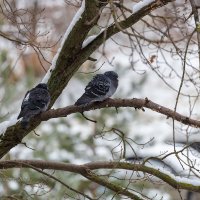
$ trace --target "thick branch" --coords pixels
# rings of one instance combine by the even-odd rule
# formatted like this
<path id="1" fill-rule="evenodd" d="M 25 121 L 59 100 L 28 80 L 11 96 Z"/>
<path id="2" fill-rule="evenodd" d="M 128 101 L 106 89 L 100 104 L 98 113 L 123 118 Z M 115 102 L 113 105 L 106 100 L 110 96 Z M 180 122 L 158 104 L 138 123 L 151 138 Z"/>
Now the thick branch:
<path id="1" fill-rule="evenodd" d="M 124 30 L 130 27 L 135 24 L 145 16 L 149 14 L 152 11 L 169 3 L 174 1 L 176 0 L 158 0 L 153 2 L 147 6 L 142 8 L 139 12 L 137 12 L 126 18 L 126 19 L 116 23 L 118 23 L 118 25 L 117 26 L 115 22 L 103 31 L 90 43 L 80 52 L 79 57 L 86 57 L 86 58 L 91 54 L 101 45 L 108 39 L 117 33 L 119 33 L 121 30 L 122 29 Z M 119 28 L 120 26 L 120 30 Z"/>
<path id="2" fill-rule="evenodd" d="M 106 36 L 103 32 L 92 42 L 84 48 L 82 48 L 82 44 L 86 37 L 88 33 L 92 28 L 98 22 L 100 10 L 103 6 L 105 6 L 107 1 L 103 1 L 85 0 L 85 10 L 80 18 L 74 26 L 66 39 L 58 57 L 55 64 L 55 69 L 51 72 L 51 76 L 48 82 L 49 87 L 51 96 L 51 101 L 50 105 L 51 107 L 66 86 L 71 78 L 78 69 L 99 46 L 109 38 L 120 31 L 114 24 L 109 27 L 105 30 Z M 40 124 L 41 120 L 35 120 L 30 126 L 30 128 L 26 130 L 22 129 L 19 123 L 14 126 L 8 128 L 4 134 L 0 141 L 0 159 L 12 148 L 18 144 L 28 133 L 36 128 Z M 123 29 L 130 27 L 137 22 L 143 17 L 148 14 L 152 11 L 159 7 L 163 6 L 168 3 L 174 0 L 155 0 L 148 5 L 133 14 L 125 20 L 119 22 L 120 27 Z"/>
<path id="3" fill-rule="evenodd" d="M 86 59 L 82 59 L 78 55 L 79 53 L 82 49 L 82 44 L 85 39 L 87 36 L 88 32 L 92 29 L 94 25 L 96 25 L 100 16 L 99 15 L 100 10 L 102 5 L 97 5 L 99 4 L 95 1 L 91 0 L 84 0 L 82 3 L 85 1 L 85 9 L 80 18 L 74 26 L 64 42 L 62 48 L 58 57 L 56 61 L 55 68 L 51 73 L 50 80 L 49 78 L 48 84 L 51 96 L 51 101 L 50 105 L 52 106 L 67 84 L 71 78 L 78 69 L 82 63 L 86 61 Z M 88 55 L 87 59 L 90 56 Z"/>
<path id="4" fill-rule="evenodd" d="M 176 120 L 186 125 L 192 126 L 193 127 L 200 128 L 200 121 L 192 119 L 186 116 L 180 114 L 170 109 L 155 103 L 146 98 L 147 99 L 138 99 L 134 98 L 132 99 L 109 99 L 105 101 L 91 104 L 87 106 L 83 107 L 73 106 L 68 106 L 64 108 L 56 109 L 57 110 L 52 109 L 46 112 L 41 115 L 41 121 L 46 121 L 52 118 L 65 117 L 70 114 L 78 112 L 93 110 L 103 108 L 113 107 L 117 108 L 122 107 L 132 107 L 137 109 L 146 108 L 150 109 L 157 112 L 167 116 L 167 118 L 171 118 Z"/>
<path id="5" fill-rule="evenodd" d="M 84 107 L 78 106 L 68 106 L 64 108 L 54 109 L 49 110 L 43 113 L 30 121 L 32 126 L 41 122 L 42 121 L 46 121 L 53 118 L 65 117 L 70 114 L 84 111 L 88 111 L 103 108 L 113 107 L 117 108 L 122 107 L 131 107 L 140 109 L 141 108 L 147 108 L 167 116 L 167 118 L 171 118 L 178 121 L 183 124 L 198 128 L 200 128 L 200 121 L 192 119 L 186 116 L 180 114 L 170 109 L 155 103 L 146 98 L 147 99 L 139 99 L 133 98 L 135 99 L 109 99 L 105 101 L 101 102 L 97 102 Z M 7 129 L 7 133 L 6 134 L 1 136 L 1 138 L 0 147 L 4 146 L 3 150 L 0 149 L 0 157 L 3 157 L 5 150 L 5 148 L 9 148 L 19 144 L 25 131 L 26 130 L 22 129 L 20 123 L 16 123 L 18 124 L 12 126 Z M 13 130 L 17 127 L 19 131 L 20 130 L 19 134 L 17 134 L 13 135 Z"/>
<path id="6" fill-rule="evenodd" d="M 0 169 L 17 168 L 29 168 L 28 164 L 29 165 L 43 170 L 46 169 L 58 170 L 71 172 L 80 174 L 89 179 L 98 183 L 102 184 L 105 180 L 98 179 L 97 175 L 95 173 L 91 173 L 89 172 L 93 170 L 104 169 L 120 169 L 127 170 L 144 172 L 152 175 L 162 180 L 167 183 L 171 186 L 176 189 L 183 189 L 192 191 L 196 192 L 200 192 L 200 184 L 198 185 L 195 183 L 193 186 L 190 182 L 192 181 L 186 181 L 187 179 L 183 179 L 184 181 L 177 181 L 176 177 L 167 173 L 161 172 L 161 171 L 151 167 L 145 166 L 141 164 L 136 164 L 124 162 L 93 162 L 81 165 L 71 164 L 60 162 L 47 161 L 35 160 L 12 160 L 10 161 L 0 161 Z M 112 183 L 109 187 L 109 181 L 105 186 L 114 191 L 115 191 L 113 188 Z"/>
<path id="7" fill-rule="evenodd" d="M 51 73 L 51 76 L 48 83 L 51 96 L 51 107 L 55 101 L 62 91 L 68 82 L 80 65 L 79 62 L 77 64 L 77 56 L 78 52 L 82 49 L 82 44 L 88 33 L 91 29 L 97 22 L 99 17 L 99 10 L 102 5 L 100 3 L 99 5 L 94 1 L 89 0 L 85 0 L 85 9 L 82 14 L 80 18 L 74 26 L 68 36 L 64 42 L 61 50 L 57 60 L 56 59 L 55 68 Z M 21 141 L 29 132 L 33 130 L 42 122 L 38 120 L 33 122 L 27 130 L 23 130 L 19 123 L 14 126 L 8 128 L 4 134 L 4 135 L 0 140 L 0 159 L 12 148 L 21 142 Z M 77 69 L 72 66 L 72 63 L 76 65 Z M 89 21 L 92 21 L 92 23 L 88 24 Z"/>

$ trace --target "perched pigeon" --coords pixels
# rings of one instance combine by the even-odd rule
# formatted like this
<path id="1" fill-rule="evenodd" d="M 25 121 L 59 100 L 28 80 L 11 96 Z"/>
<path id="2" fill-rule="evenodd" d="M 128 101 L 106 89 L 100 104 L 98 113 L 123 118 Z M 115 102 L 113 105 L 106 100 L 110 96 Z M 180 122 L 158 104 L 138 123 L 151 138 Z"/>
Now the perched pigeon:
<path id="1" fill-rule="evenodd" d="M 98 74 L 95 76 L 93 78 L 88 84 L 85 89 L 85 93 L 76 101 L 75 105 L 79 106 L 80 105 L 86 105 L 92 102 L 101 101 L 102 101 L 112 96 L 115 92 L 118 86 L 118 74 L 113 71 L 108 71 L 103 74 Z"/>
<path id="2" fill-rule="evenodd" d="M 50 100 L 50 96 L 47 85 L 43 83 L 40 83 L 34 88 L 27 92 L 24 98 L 21 106 L 21 110 L 19 115 L 17 119 L 21 118 L 22 116 L 22 120 L 21 123 L 22 127 L 26 129 L 31 118 L 32 118 L 36 115 L 47 110 Z"/>

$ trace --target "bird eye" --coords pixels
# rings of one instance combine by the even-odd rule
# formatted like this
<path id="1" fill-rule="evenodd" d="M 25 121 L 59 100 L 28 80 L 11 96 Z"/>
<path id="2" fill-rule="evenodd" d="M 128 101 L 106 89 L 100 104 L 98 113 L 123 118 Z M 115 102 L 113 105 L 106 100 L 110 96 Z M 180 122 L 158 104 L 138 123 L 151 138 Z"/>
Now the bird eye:
<path id="1" fill-rule="evenodd" d="M 103 87 L 103 85 L 101 84 L 99 84 L 99 88 L 102 89 Z"/>

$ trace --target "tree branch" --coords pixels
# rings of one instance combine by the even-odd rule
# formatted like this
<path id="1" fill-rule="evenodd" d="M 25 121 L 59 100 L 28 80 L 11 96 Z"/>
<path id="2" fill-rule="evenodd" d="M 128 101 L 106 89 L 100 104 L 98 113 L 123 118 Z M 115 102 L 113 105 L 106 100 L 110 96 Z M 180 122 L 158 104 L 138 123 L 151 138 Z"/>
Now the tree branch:
<path id="1" fill-rule="evenodd" d="M 82 49 L 82 44 L 88 33 L 91 29 L 97 22 L 99 17 L 97 18 L 99 14 L 99 9 L 104 5 L 101 3 L 97 4 L 96 1 L 85 0 L 85 9 L 82 14 L 80 18 L 74 26 L 73 26 L 71 31 L 66 39 L 63 44 L 62 48 L 58 57 L 55 64 L 55 69 L 51 72 L 51 76 L 48 83 L 49 88 L 51 97 L 51 107 L 55 101 L 62 91 L 70 79 L 81 64 L 78 64 L 76 70 L 74 68 L 71 64 L 75 62 L 76 64 L 77 56 L 78 52 Z M 27 134 L 33 130 L 42 122 L 38 120 L 31 124 L 31 125 L 28 129 L 24 130 L 19 123 L 14 126 L 8 128 L 4 134 L 3 139 L 1 134 L 0 141 L 0 159 L 12 148 L 21 142 L 21 141 Z M 88 26 L 87 22 L 93 20 Z"/>
<path id="2" fill-rule="evenodd" d="M 191 126 L 196 128 L 200 128 L 200 121 L 192 119 L 186 116 L 180 114 L 170 109 L 155 103 L 146 98 L 147 99 L 138 99 L 135 98 L 131 99 L 109 99 L 105 101 L 93 103 L 83 107 L 79 106 L 73 106 L 75 105 L 64 107 L 66 108 L 52 109 L 47 111 L 43 113 L 39 116 L 37 116 L 30 121 L 30 127 L 34 126 L 42 121 L 46 121 L 53 118 L 65 117 L 68 115 L 79 112 L 87 111 L 104 108 L 113 107 L 117 108 L 122 107 L 131 107 L 137 109 L 147 108 L 167 116 L 167 119 L 171 118 L 183 124 Z M 0 157 L 3 157 L 5 153 L 5 149 L 10 149 L 8 148 L 13 147 L 21 143 L 22 138 L 23 134 L 26 130 L 22 129 L 20 122 L 16 123 L 18 124 L 12 126 L 7 129 L 6 133 L 0 136 Z M 13 131 L 17 126 L 18 131 L 20 130 L 21 132 L 14 132 L 17 133 L 13 135 Z M 31 131 L 31 128 L 27 129 Z"/>
<path id="3" fill-rule="evenodd" d="M 39 168 L 27 163 L 23 163 L 24 167 L 26 164 L 27 168 L 30 168 L 52 179 L 53 179 L 53 180 L 58 182 L 65 187 L 70 190 L 74 192 L 83 196 L 88 199 L 93 200 L 92 198 L 91 198 L 87 195 L 73 188 L 62 181 L 54 176 L 48 173 L 47 173 L 40 169 Z"/>
<path id="4" fill-rule="evenodd" d="M 42 170 L 46 169 L 66 171 L 80 174 L 81 175 L 110 189 L 116 192 L 120 192 L 120 188 L 113 188 L 116 186 L 109 182 L 106 183 L 105 180 L 93 172 L 92 173 L 93 170 L 104 169 L 121 169 L 126 170 L 137 171 L 147 173 L 152 175 L 160 179 L 176 189 L 182 189 L 189 190 L 191 191 L 200 193 L 200 183 L 199 181 L 199 186 L 196 182 L 193 186 L 193 184 L 191 184 L 191 180 L 184 177 L 182 182 L 180 176 L 178 182 L 177 178 L 173 175 L 169 174 L 169 172 L 166 173 L 159 170 L 142 164 L 138 164 L 123 162 L 93 162 L 81 165 L 59 162 L 50 161 L 32 160 L 10 160 L 8 161 L 0 161 L 0 169 L 19 168 L 30 168 L 30 166 L 41 169 Z M 118 194 L 122 194 L 124 193 L 120 193 Z"/>
<path id="5" fill-rule="evenodd" d="M 107 4 L 101 4 L 94 1 L 89 0 L 85 0 L 81 3 L 85 3 L 85 9 L 80 18 L 73 27 L 71 31 L 68 35 L 61 48 L 61 50 L 55 64 L 55 68 L 51 73 L 50 79 L 49 79 L 48 83 L 49 89 L 51 96 L 51 101 L 50 106 L 52 106 L 67 84 L 71 78 L 81 65 L 82 63 L 86 61 L 89 56 L 89 55 L 84 59 L 78 56 L 79 53 L 82 49 L 82 44 L 85 39 L 87 36 L 88 32 L 92 29 L 94 25 L 96 25 L 100 16 L 99 17 L 99 12 L 102 7 L 106 5 Z"/>
<path id="6" fill-rule="evenodd" d="M 49 71 L 51 74 L 50 78 L 48 82 L 51 98 L 50 108 L 56 100 L 68 83 L 71 78 L 74 74 L 79 68 L 98 47 L 109 38 L 120 31 L 114 24 L 110 26 L 103 32 L 93 41 L 84 48 L 82 48 L 83 42 L 87 36 L 88 32 L 97 24 L 99 17 L 99 13 L 100 9 L 107 4 L 106 0 L 101 1 L 97 1 L 85 0 L 85 9 L 80 18 L 74 26 L 68 36 L 64 42 L 59 55 L 55 63 L 55 67 L 53 71 Z M 8 128 L 4 134 L 0 139 L 0 159 L 12 148 L 21 142 L 21 141 L 27 134 L 33 130 L 40 124 L 41 120 L 35 120 L 28 129 L 24 130 L 19 123 L 13 126 Z M 125 29 L 131 26 L 137 22 L 143 17 L 148 14 L 152 11 L 159 7 L 161 7 L 170 2 L 175 0 L 154 0 L 149 5 L 142 8 L 133 14 L 125 20 L 118 22 L 121 28 Z"/>
<path id="7" fill-rule="evenodd" d="M 111 190 L 117 193 L 118 194 L 123 195 L 135 200 L 146 200 L 142 198 L 135 194 L 131 192 L 126 188 L 124 188 L 118 185 L 111 182 L 92 172 L 92 171 L 88 169 L 83 173 L 81 174 L 86 178 L 103 186 L 110 189 Z"/>
<path id="8" fill-rule="evenodd" d="M 186 116 L 180 114 L 170 109 L 155 103 L 152 101 L 146 98 L 147 99 L 138 99 L 135 98 L 131 99 L 109 99 L 105 101 L 96 103 L 93 103 L 89 105 L 84 107 L 78 106 L 68 106 L 64 108 L 54 109 L 52 109 L 48 111 L 41 114 L 40 119 L 42 121 L 46 121 L 53 118 L 65 117 L 70 114 L 84 111 L 88 111 L 98 109 L 112 107 L 118 108 L 123 107 L 132 107 L 136 109 L 138 109 L 147 108 L 167 116 L 167 119 L 171 118 L 183 124 L 198 128 L 200 128 L 200 121 L 192 119 Z"/>
<path id="9" fill-rule="evenodd" d="M 152 2 L 147 6 L 142 8 L 140 11 L 133 14 L 126 18 L 126 19 L 116 23 L 118 23 L 118 27 L 115 22 L 103 31 L 92 41 L 85 47 L 83 49 L 80 53 L 79 55 L 80 59 L 81 57 L 86 58 L 90 55 L 101 45 L 108 39 L 117 33 L 119 33 L 121 30 L 122 29 L 124 30 L 130 27 L 135 24 L 145 16 L 147 15 L 154 10 L 167 4 L 170 2 L 176 1 L 174 0 L 160 0 L 156 1 L 156 0 Z M 120 29 L 118 28 L 119 26 L 120 28 Z"/>
<path id="10" fill-rule="evenodd" d="M 192 13 L 193 13 L 196 26 L 197 38 L 198 47 L 199 61 L 199 71 L 200 69 L 200 24 L 199 15 L 198 8 L 195 2 L 195 0 L 190 0 L 190 2 L 192 9 Z"/>

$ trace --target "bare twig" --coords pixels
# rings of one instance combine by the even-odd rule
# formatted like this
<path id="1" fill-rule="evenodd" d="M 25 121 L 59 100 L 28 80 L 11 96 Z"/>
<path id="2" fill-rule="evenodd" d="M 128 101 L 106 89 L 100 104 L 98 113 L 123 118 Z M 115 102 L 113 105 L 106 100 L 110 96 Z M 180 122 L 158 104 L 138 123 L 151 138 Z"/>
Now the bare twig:
<path id="1" fill-rule="evenodd" d="M 190 2 L 192 9 L 192 13 L 193 13 L 196 26 L 197 39 L 198 45 L 199 63 L 199 71 L 200 69 L 200 24 L 199 15 L 198 8 L 195 2 L 195 0 L 190 0 Z"/>

